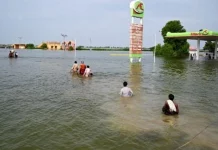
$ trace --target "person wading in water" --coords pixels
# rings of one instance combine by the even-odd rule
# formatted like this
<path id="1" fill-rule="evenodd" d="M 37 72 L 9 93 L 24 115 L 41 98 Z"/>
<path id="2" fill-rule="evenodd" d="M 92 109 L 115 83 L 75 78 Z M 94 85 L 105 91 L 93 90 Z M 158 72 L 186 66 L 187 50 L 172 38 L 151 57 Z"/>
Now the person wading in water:
<path id="1" fill-rule="evenodd" d="M 78 63 L 77 65 L 77 61 L 75 61 L 71 69 L 71 72 L 76 73 L 78 72 L 79 68 Z"/>
<path id="2" fill-rule="evenodd" d="M 175 115 L 179 114 L 179 109 L 178 104 L 177 104 L 173 101 L 174 99 L 174 95 L 173 94 L 169 94 L 168 98 L 170 99 L 166 101 L 162 109 L 163 113 L 166 115 Z"/>
<path id="3" fill-rule="evenodd" d="M 86 64 L 85 66 L 84 61 L 81 61 L 79 73 L 81 74 L 79 75 L 83 75 L 85 71 L 86 67 Z"/>

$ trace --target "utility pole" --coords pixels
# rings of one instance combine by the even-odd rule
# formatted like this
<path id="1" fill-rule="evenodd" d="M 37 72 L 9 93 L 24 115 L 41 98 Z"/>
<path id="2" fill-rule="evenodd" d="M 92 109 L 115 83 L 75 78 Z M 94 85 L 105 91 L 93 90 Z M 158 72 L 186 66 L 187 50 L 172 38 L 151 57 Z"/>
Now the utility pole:
<path id="1" fill-rule="evenodd" d="M 90 52 L 92 49 L 92 41 L 90 37 Z"/>
<path id="2" fill-rule="evenodd" d="M 22 37 L 18 37 L 19 41 L 19 45 L 20 43 L 21 45 Z"/>
<path id="3" fill-rule="evenodd" d="M 154 64 L 156 61 L 156 51 L 157 41 L 156 36 L 157 36 L 155 31 L 155 45 L 153 54 L 154 58 Z M 160 30 L 159 32 L 161 32 Z"/>
<path id="4" fill-rule="evenodd" d="M 155 57 L 156 57 L 155 53 L 156 55 L 156 32 L 155 34 L 155 43 L 154 54 L 153 53 L 154 57 L 154 64 L 156 62 Z"/>
<path id="5" fill-rule="evenodd" d="M 64 43 L 63 41 L 64 45 L 64 50 L 66 50 L 66 49 L 65 37 L 67 37 L 67 35 L 65 34 L 61 34 L 61 35 L 63 38 Z"/>
<path id="6" fill-rule="evenodd" d="M 20 49 L 20 45 L 22 40 L 22 37 L 18 37 L 19 41 L 19 44 L 18 49 Z"/>

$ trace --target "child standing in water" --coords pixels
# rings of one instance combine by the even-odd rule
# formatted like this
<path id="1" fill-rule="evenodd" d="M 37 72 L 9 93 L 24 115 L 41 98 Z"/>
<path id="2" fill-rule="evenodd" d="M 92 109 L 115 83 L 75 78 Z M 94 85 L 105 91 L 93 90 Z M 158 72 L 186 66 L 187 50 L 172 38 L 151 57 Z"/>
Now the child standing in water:
<path id="1" fill-rule="evenodd" d="M 91 70 L 88 64 L 87 67 L 88 68 L 86 68 L 84 73 L 83 76 L 88 77 L 92 75 Z"/>
<path id="2" fill-rule="evenodd" d="M 128 86 L 127 88 L 128 83 L 125 81 L 124 83 L 123 81 L 123 86 L 125 86 L 121 89 L 119 94 L 124 97 L 129 97 L 133 96 L 133 92 Z"/>
<path id="3" fill-rule="evenodd" d="M 71 71 L 74 71 L 72 72 L 77 73 L 79 69 L 79 67 L 77 63 L 77 61 L 75 61 L 73 67 L 72 66 Z"/>

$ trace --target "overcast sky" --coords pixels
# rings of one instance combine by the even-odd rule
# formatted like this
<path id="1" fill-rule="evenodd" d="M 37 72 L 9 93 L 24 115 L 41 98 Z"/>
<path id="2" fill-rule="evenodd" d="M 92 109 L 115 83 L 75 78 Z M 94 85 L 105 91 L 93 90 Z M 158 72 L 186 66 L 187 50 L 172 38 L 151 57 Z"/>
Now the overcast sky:
<path id="1" fill-rule="evenodd" d="M 18 43 L 19 41 L 18 37 L 23 37 L 21 42 L 38 44 L 44 41 L 62 41 L 61 32 L 68 35 L 67 39 L 70 40 L 76 38 L 78 45 L 89 45 L 90 37 L 92 40 L 92 45 L 101 46 L 129 46 L 129 37 L 130 17 L 129 4 L 131 0 L 1 0 L 0 5 L 0 43 Z M 203 28 L 218 31 L 218 0 L 144 0 L 145 6 L 144 29 L 144 34 L 143 47 L 149 47 L 154 45 L 154 34 L 157 33 L 157 42 L 162 43 L 162 37 L 158 31 L 170 20 L 180 20 L 188 32 L 189 31 L 197 31 Z M 195 46 L 197 42 L 191 42 L 191 44 Z"/>

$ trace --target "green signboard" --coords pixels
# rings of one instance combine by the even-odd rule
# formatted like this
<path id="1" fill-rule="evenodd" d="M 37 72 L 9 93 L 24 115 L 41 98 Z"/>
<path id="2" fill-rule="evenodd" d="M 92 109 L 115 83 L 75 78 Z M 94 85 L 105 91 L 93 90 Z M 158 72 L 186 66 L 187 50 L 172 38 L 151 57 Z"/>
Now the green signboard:
<path id="1" fill-rule="evenodd" d="M 218 32 L 211 31 L 206 29 L 202 30 L 201 30 L 197 32 L 189 32 L 175 33 L 168 32 L 166 36 L 167 37 L 184 37 L 188 36 L 192 37 L 197 36 L 218 36 Z"/>
<path id="2" fill-rule="evenodd" d="M 132 1 L 130 4 L 131 17 L 142 18 L 144 17 L 144 3 L 140 0 L 134 0 L 136 1 Z"/>
<path id="3" fill-rule="evenodd" d="M 129 57 L 132 58 L 142 58 L 142 54 L 129 54 Z"/>

